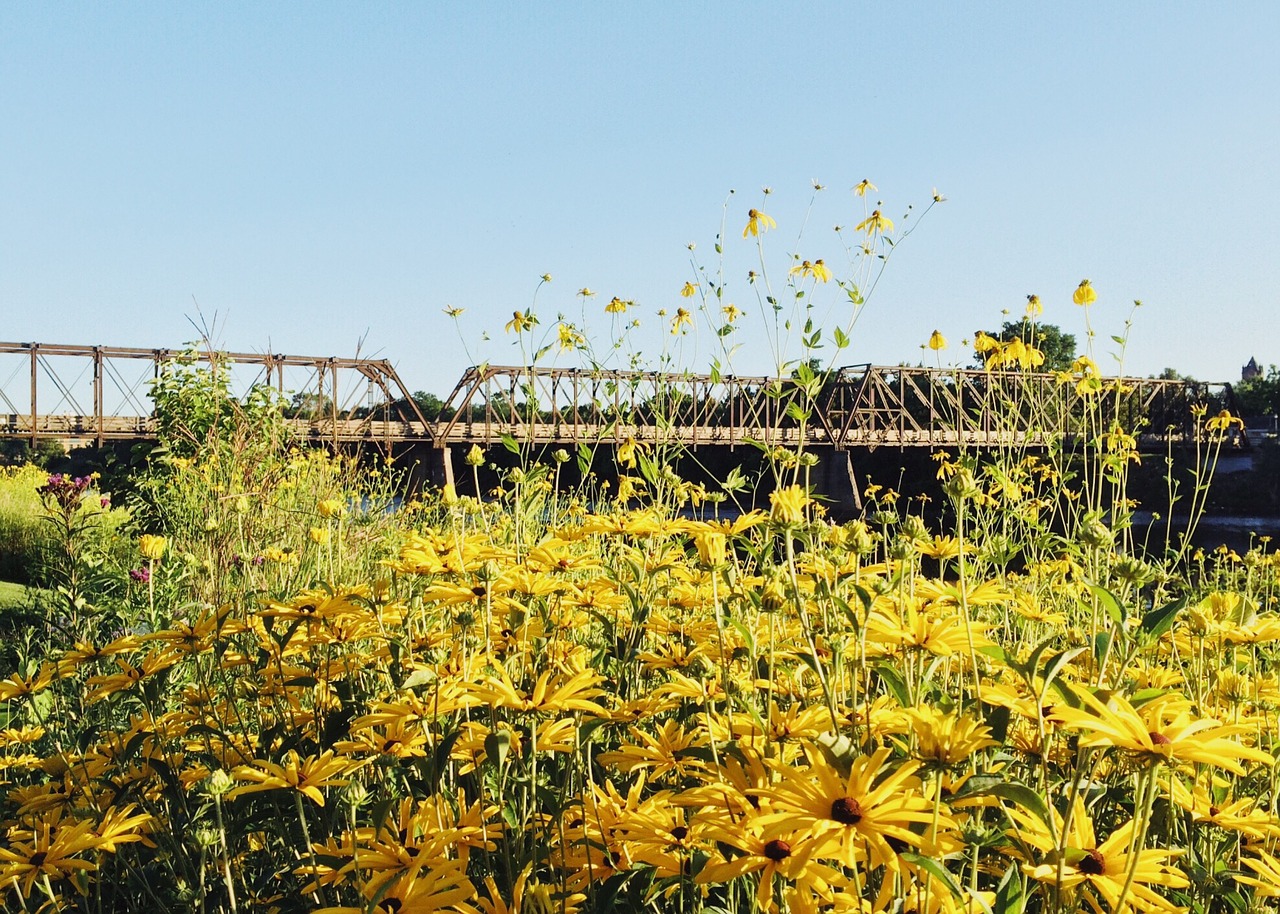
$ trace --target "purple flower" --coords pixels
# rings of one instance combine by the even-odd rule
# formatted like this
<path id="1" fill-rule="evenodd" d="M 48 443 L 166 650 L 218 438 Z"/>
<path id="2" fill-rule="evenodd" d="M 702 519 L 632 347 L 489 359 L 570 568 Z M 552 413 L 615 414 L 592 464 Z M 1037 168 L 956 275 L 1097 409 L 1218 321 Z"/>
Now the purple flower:
<path id="1" fill-rule="evenodd" d="M 141 583 L 148 583 L 151 577 L 150 570 L 146 567 L 129 570 L 130 577 L 135 581 Z"/>

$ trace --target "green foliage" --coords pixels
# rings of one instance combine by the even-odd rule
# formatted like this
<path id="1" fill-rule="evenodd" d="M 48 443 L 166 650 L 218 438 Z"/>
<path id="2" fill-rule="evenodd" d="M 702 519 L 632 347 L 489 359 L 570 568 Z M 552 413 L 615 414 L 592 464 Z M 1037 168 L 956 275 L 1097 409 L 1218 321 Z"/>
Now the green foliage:
<path id="1" fill-rule="evenodd" d="M 288 433 L 280 394 L 267 385 L 255 385 L 243 399 L 233 396 L 230 387 L 229 362 L 216 354 L 206 363 L 198 361 L 194 346 L 167 365 L 152 383 L 151 397 L 155 405 L 155 416 L 159 446 L 166 454 L 182 458 L 207 457 L 230 448 L 276 450 L 287 444 Z"/>
<path id="2" fill-rule="evenodd" d="M 60 442 L 53 439 L 40 439 L 33 447 L 28 441 L 9 439 L 0 441 L 0 467 L 32 465 L 46 469 L 66 457 L 66 450 Z"/>
<path id="3" fill-rule="evenodd" d="M 1265 416 L 1280 413 L 1280 368 L 1273 364 L 1269 366 L 1266 374 L 1255 378 L 1241 381 L 1233 386 L 1237 412 L 1243 416 Z"/>

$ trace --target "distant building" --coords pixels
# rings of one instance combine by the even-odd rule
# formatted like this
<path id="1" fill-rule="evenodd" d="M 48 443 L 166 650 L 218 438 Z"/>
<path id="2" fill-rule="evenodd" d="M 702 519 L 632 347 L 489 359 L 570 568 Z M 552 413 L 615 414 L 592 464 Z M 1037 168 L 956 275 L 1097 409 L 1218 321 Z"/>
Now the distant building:
<path id="1" fill-rule="evenodd" d="M 1262 377 L 1263 373 L 1262 369 L 1257 363 L 1255 358 L 1251 357 L 1248 363 L 1241 368 L 1241 381 L 1248 381 Z"/>

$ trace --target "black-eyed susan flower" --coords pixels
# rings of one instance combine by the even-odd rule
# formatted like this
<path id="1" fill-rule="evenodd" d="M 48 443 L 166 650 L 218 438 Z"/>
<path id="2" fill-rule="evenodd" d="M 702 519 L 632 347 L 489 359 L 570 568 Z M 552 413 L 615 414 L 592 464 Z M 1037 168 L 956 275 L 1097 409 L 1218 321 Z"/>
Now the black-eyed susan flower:
<path id="1" fill-rule="evenodd" d="M 300 757 L 294 749 L 285 753 L 282 764 L 261 758 L 250 764 L 238 766 L 232 773 L 236 780 L 248 783 L 233 789 L 227 795 L 233 797 L 256 792 L 280 789 L 295 790 L 323 807 L 325 803 L 324 789 L 345 786 L 349 781 L 345 776 L 360 766 L 361 762 L 354 762 L 350 759 L 337 756 L 330 749 L 317 756 Z"/>
<path id="2" fill-rule="evenodd" d="M 938 848 L 938 828 L 949 830 L 955 826 L 948 813 L 935 813 L 933 805 L 921 792 L 916 762 L 890 763 L 890 750 L 882 747 L 870 755 L 855 757 L 846 776 L 818 751 L 808 753 L 808 767 L 787 767 L 780 783 L 757 792 L 771 804 L 769 812 L 761 817 L 764 840 L 802 835 L 816 840 L 815 857 L 838 859 L 843 865 L 877 867 L 897 859 L 891 840 L 900 847 L 914 847 L 927 854 Z"/>
<path id="3" fill-rule="evenodd" d="M 1090 280 L 1084 279 L 1079 284 L 1077 288 L 1073 293 L 1072 300 L 1076 305 L 1085 306 L 1096 302 L 1097 298 L 1096 290 L 1092 286 Z"/>
<path id="4" fill-rule="evenodd" d="M 16 888 L 25 897 L 31 895 L 37 882 L 48 880 L 58 882 L 78 872 L 89 872 L 98 868 L 94 862 L 78 855 L 87 854 L 101 847 L 102 841 L 94 832 L 92 821 L 84 820 L 77 823 L 68 822 L 55 824 L 47 821 L 38 822 L 31 828 L 15 827 L 10 830 L 4 845 L 0 847 L 0 884 L 7 888 Z"/>
<path id="5" fill-rule="evenodd" d="M 1081 746 L 1112 746 L 1129 751 L 1148 764 L 1176 764 L 1198 763 L 1228 770 L 1241 775 L 1245 773 L 1243 760 L 1272 766 L 1276 761 L 1268 752 L 1243 744 L 1232 738 L 1250 730 L 1247 725 L 1226 725 L 1212 718 L 1194 714 L 1189 701 L 1175 694 L 1166 694 L 1135 707 L 1122 694 L 1113 693 L 1104 700 L 1085 689 L 1077 688 L 1075 692 L 1083 705 L 1079 709 L 1063 705 L 1056 708 L 1055 715 L 1064 727 L 1083 731 Z"/>

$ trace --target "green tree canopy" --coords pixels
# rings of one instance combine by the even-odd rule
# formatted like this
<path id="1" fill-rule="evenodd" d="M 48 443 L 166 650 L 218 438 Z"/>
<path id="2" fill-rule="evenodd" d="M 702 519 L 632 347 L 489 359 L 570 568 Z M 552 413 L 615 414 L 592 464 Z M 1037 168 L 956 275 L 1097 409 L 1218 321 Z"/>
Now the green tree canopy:
<path id="1" fill-rule="evenodd" d="M 1280 413 L 1280 370 L 1272 363 L 1264 375 L 1238 382 L 1232 386 L 1235 397 L 1236 407 L 1243 416 L 1260 416 Z"/>

